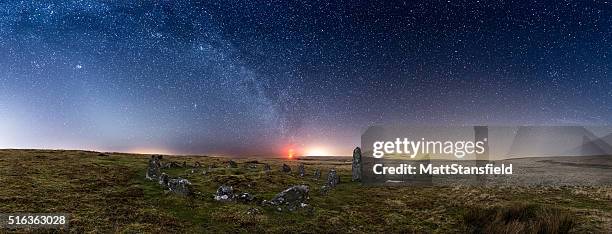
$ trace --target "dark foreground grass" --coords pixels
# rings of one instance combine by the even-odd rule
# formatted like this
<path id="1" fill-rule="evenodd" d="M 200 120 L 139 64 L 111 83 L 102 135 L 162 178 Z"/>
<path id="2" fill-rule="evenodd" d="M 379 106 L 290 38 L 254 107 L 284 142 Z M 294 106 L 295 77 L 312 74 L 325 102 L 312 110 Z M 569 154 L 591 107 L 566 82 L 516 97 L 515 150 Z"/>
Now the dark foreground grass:
<path id="1" fill-rule="evenodd" d="M 88 232 L 158 233 L 179 232 L 193 233 L 260 232 L 273 232 L 334 233 L 343 232 L 366 233 L 429 232 L 446 233 L 529 233 L 584 232 L 609 233 L 612 214 L 611 187 L 550 187 L 528 188 L 506 187 L 369 187 L 350 182 L 350 162 L 346 160 L 304 160 L 308 174 L 304 179 L 294 174 L 288 175 L 278 171 L 283 163 L 287 163 L 295 170 L 300 162 L 275 159 L 238 159 L 238 168 L 226 168 L 226 158 L 166 156 L 165 161 L 187 162 L 190 166 L 199 161 L 208 172 L 204 176 L 202 169 L 178 168 L 165 171 L 174 177 L 179 176 L 189 179 L 200 196 L 182 197 L 164 192 L 156 183 L 143 179 L 149 155 L 113 154 L 101 156 L 96 152 L 76 151 L 17 150 L 0 150 L 0 213 L 25 212 L 33 213 L 64 212 L 72 214 L 68 231 L 77 233 Z M 253 193 L 259 200 L 272 198 L 275 194 L 292 185 L 307 184 L 310 188 L 310 207 L 291 213 L 283 213 L 256 204 L 222 203 L 214 201 L 212 195 L 220 184 L 233 185 L 236 191 Z M 318 193 L 329 168 L 336 168 L 341 176 L 341 184 L 325 196 Z M 265 174 L 261 163 L 271 163 L 273 170 L 269 176 Z M 312 179 L 312 172 L 318 168 L 323 172 L 323 178 L 319 180 Z M 248 214 L 250 208 L 258 208 L 260 212 Z M 41 230 L 0 230 L 23 232 Z"/>
<path id="2" fill-rule="evenodd" d="M 573 230 L 576 223 L 570 213 L 556 208 L 550 208 L 533 204 L 523 203 L 515 203 L 504 206 L 499 206 L 487 208 L 477 207 L 470 208 L 464 218 L 465 223 L 469 228 L 470 232 L 475 233 L 555 233 L 568 233 Z"/>

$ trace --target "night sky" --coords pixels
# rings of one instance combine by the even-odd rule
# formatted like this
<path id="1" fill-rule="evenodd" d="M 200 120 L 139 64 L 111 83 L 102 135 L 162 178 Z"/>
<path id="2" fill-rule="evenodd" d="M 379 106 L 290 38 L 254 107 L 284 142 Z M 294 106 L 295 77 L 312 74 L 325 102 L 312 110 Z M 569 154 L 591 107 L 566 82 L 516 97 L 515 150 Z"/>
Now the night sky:
<path id="1" fill-rule="evenodd" d="M 230 0 L 195 2 L 181 1 L 9 1 L 0 1 L 0 148 L 56 148 L 151 153 L 245 155 L 285 155 L 290 148 L 299 154 L 348 155 L 360 142 L 360 135 L 371 124 L 562 124 L 599 125 L 612 124 L 612 1 L 536 1 L 532 3 L 496 1 L 391 1 L 387 3 L 359 1 L 234 1 Z"/>

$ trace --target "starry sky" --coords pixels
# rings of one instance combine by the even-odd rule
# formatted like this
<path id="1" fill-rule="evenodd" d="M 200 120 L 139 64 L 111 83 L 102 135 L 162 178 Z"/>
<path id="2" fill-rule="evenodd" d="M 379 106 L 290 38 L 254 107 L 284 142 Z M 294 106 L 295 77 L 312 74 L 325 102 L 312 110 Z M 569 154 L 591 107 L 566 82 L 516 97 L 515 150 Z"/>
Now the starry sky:
<path id="1" fill-rule="evenodd" d="M 322 153 L 332 155 L 349 155 L 360 142 L 360 135 L 369 125 L 390 124 L 558 124 L 603 125 L 612 124 L 612 1 L 538 1 L 522 2 L 500 1 L 268 1 L 261 0 L 179 1 L 113 1 L 91 0 L 55 1 L 0 1 L 0 148 L 21 148 L 82 149 L 150 153 L 233 155 L 283 155 L 292 148 L 297 154 Z"/>

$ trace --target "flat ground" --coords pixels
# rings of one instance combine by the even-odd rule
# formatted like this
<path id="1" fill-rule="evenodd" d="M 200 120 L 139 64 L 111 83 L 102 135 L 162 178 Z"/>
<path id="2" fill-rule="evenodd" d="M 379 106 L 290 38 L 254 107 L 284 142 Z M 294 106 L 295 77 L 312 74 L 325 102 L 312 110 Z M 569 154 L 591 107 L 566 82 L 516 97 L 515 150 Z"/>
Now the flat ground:
<path id="1" fill-rule="evenodd" d="M 63 212 L 71 214 L 69 231 L 78 232 L 247 232 L 305 232 L 309 233 L 348 232 L 365 233 L 378 232 L 477 232 L 564 232 L 581 233 L 585 232 L 608 233 L 612 231 L 612 186 L 497 186 L 369 187 L 350 182 L 350 160 L 340 158 L 297 160 L 257 159 L 257 163 L 270 163 L 273 170 L 269 176 L 263 170 L 263 164 L 258 164 L 249 159 L 235 159 L 239 168 L 226 168 L 227 158 L 187 156 L 165 156 L 164 161 L 186 162 L 190 167 L 165 170 L 173 177 L 181 176 L 191 181 L 201 196 L 184 197 L 165 192 L 156 183 L 143 179 L 150 155 L 111 153 L 100 157 L 98 152 L 77 151 L 25 150 L 0 150 L 0 213 L 27 212 L 32 213 Z M 213 199 L 214 192 L 222 184 L 231 185 L 240 192 L 248 192 L 260 199 L 270 199 L 277 193 L 292 185 L 305 184 L 310 186 L 309 207 L 290 213 L 276 211 L 272 208 L 259 206 L 257 202 L 247 204 L 218 202 Z M 326 195 L 321 195 L 319 189 L 324 183 L 327 171 L 336 167 L 341 177 L 341 184 Z M 299 162 L 306 164 L 307 177 L 299 177 L 296 172 Z M 283 162 L 293 167 L 293 173 L 289 175 L 279 171 Z M 311 176 L 316 168 L 322 171 L 322 179 L 316 180 Z M 191 169 L 196 161 L 204 165 L 199 169 Z M 258 208 L 260 212 L 246 213 L 251 208 Z M 564 161 L 564 166 L 574 166 Z M 12 231 L 34 231 L 17 229 Z M 216 167 L 209 171 L 208 166 Z M 208 171 L 205 176 L 202 170 Z"/>

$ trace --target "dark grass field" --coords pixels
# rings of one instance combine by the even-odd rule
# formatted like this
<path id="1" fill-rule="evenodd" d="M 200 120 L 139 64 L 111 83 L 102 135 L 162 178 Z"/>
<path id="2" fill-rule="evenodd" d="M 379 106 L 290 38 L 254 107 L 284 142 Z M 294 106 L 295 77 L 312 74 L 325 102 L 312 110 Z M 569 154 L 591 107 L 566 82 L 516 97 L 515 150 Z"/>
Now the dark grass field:
<path id="1" fill-rule="evenodd" d="M 71 214 L 68 232 L 123 232 L 127 233 L 170 232 L 203 233 L 250 232 L 276 232 L 333 233 L 343 232 L 366 233 L 426 232 L 445 233 L 557 233 L 561 232 L 578 233 L 612 233 L 612 186 L 532 186 L 528 187 L 500 186 L 370 187 L 350 182 L 350 160 L 343 158 L 309 158 L 305 160 L 261 159 L 236 159 L 239 168 L 225 168 L 228 158 L 185 156 L 164 156 L 165 161 L 187 162 L 189 168 L 176 168 L 164 171 L 174 177 L 180 176 L 189 179 L 200 196 L 184 197 L 163 191 L 155 182 L 145 180 L 144 175 L 150 155 L 111 153 L 100 157 L 98 152 L 37 150 L 0 150 L 0 213 L 26 212 L 31 213 L 64 212 Z M 309 207 L 293 212 L 279 212 L 269 207 L 263 207 L 255 203 L 225 203 L 214 201 L 213 194 L 221 184 L 233 185 L 236 191 L 253 193 L 258 199 L 269 199 L 291 185 L 306 184 L 310 187 Z M 319 191 L 330 168 L 337 168 L 341 177 L 341 183 L 327 195 L 321 195 Z M 302 178 L 297 175 L 297 165 L 304 162 L 308 175 Z M 293 173 L 288 175 L 279 171 L 283 162 L 292 165 Z M 272 164 L 272 172 L 269 176 L 264 173 L 262 164 L 253 162 Z M 312 174 L 317 167 L 322 170 L 322 179 L 314 181 Z M 15 229 L 0 231 L 37 232 L 42 230 Z M 208 170 L 209 164 L 218 166 L 204 175 L 201 169 Z M 200 169 L 191 170 L 196 161 L 204 166 Z M 246 213 L 250 208 L 257 208 L 262 212 Z"/>

